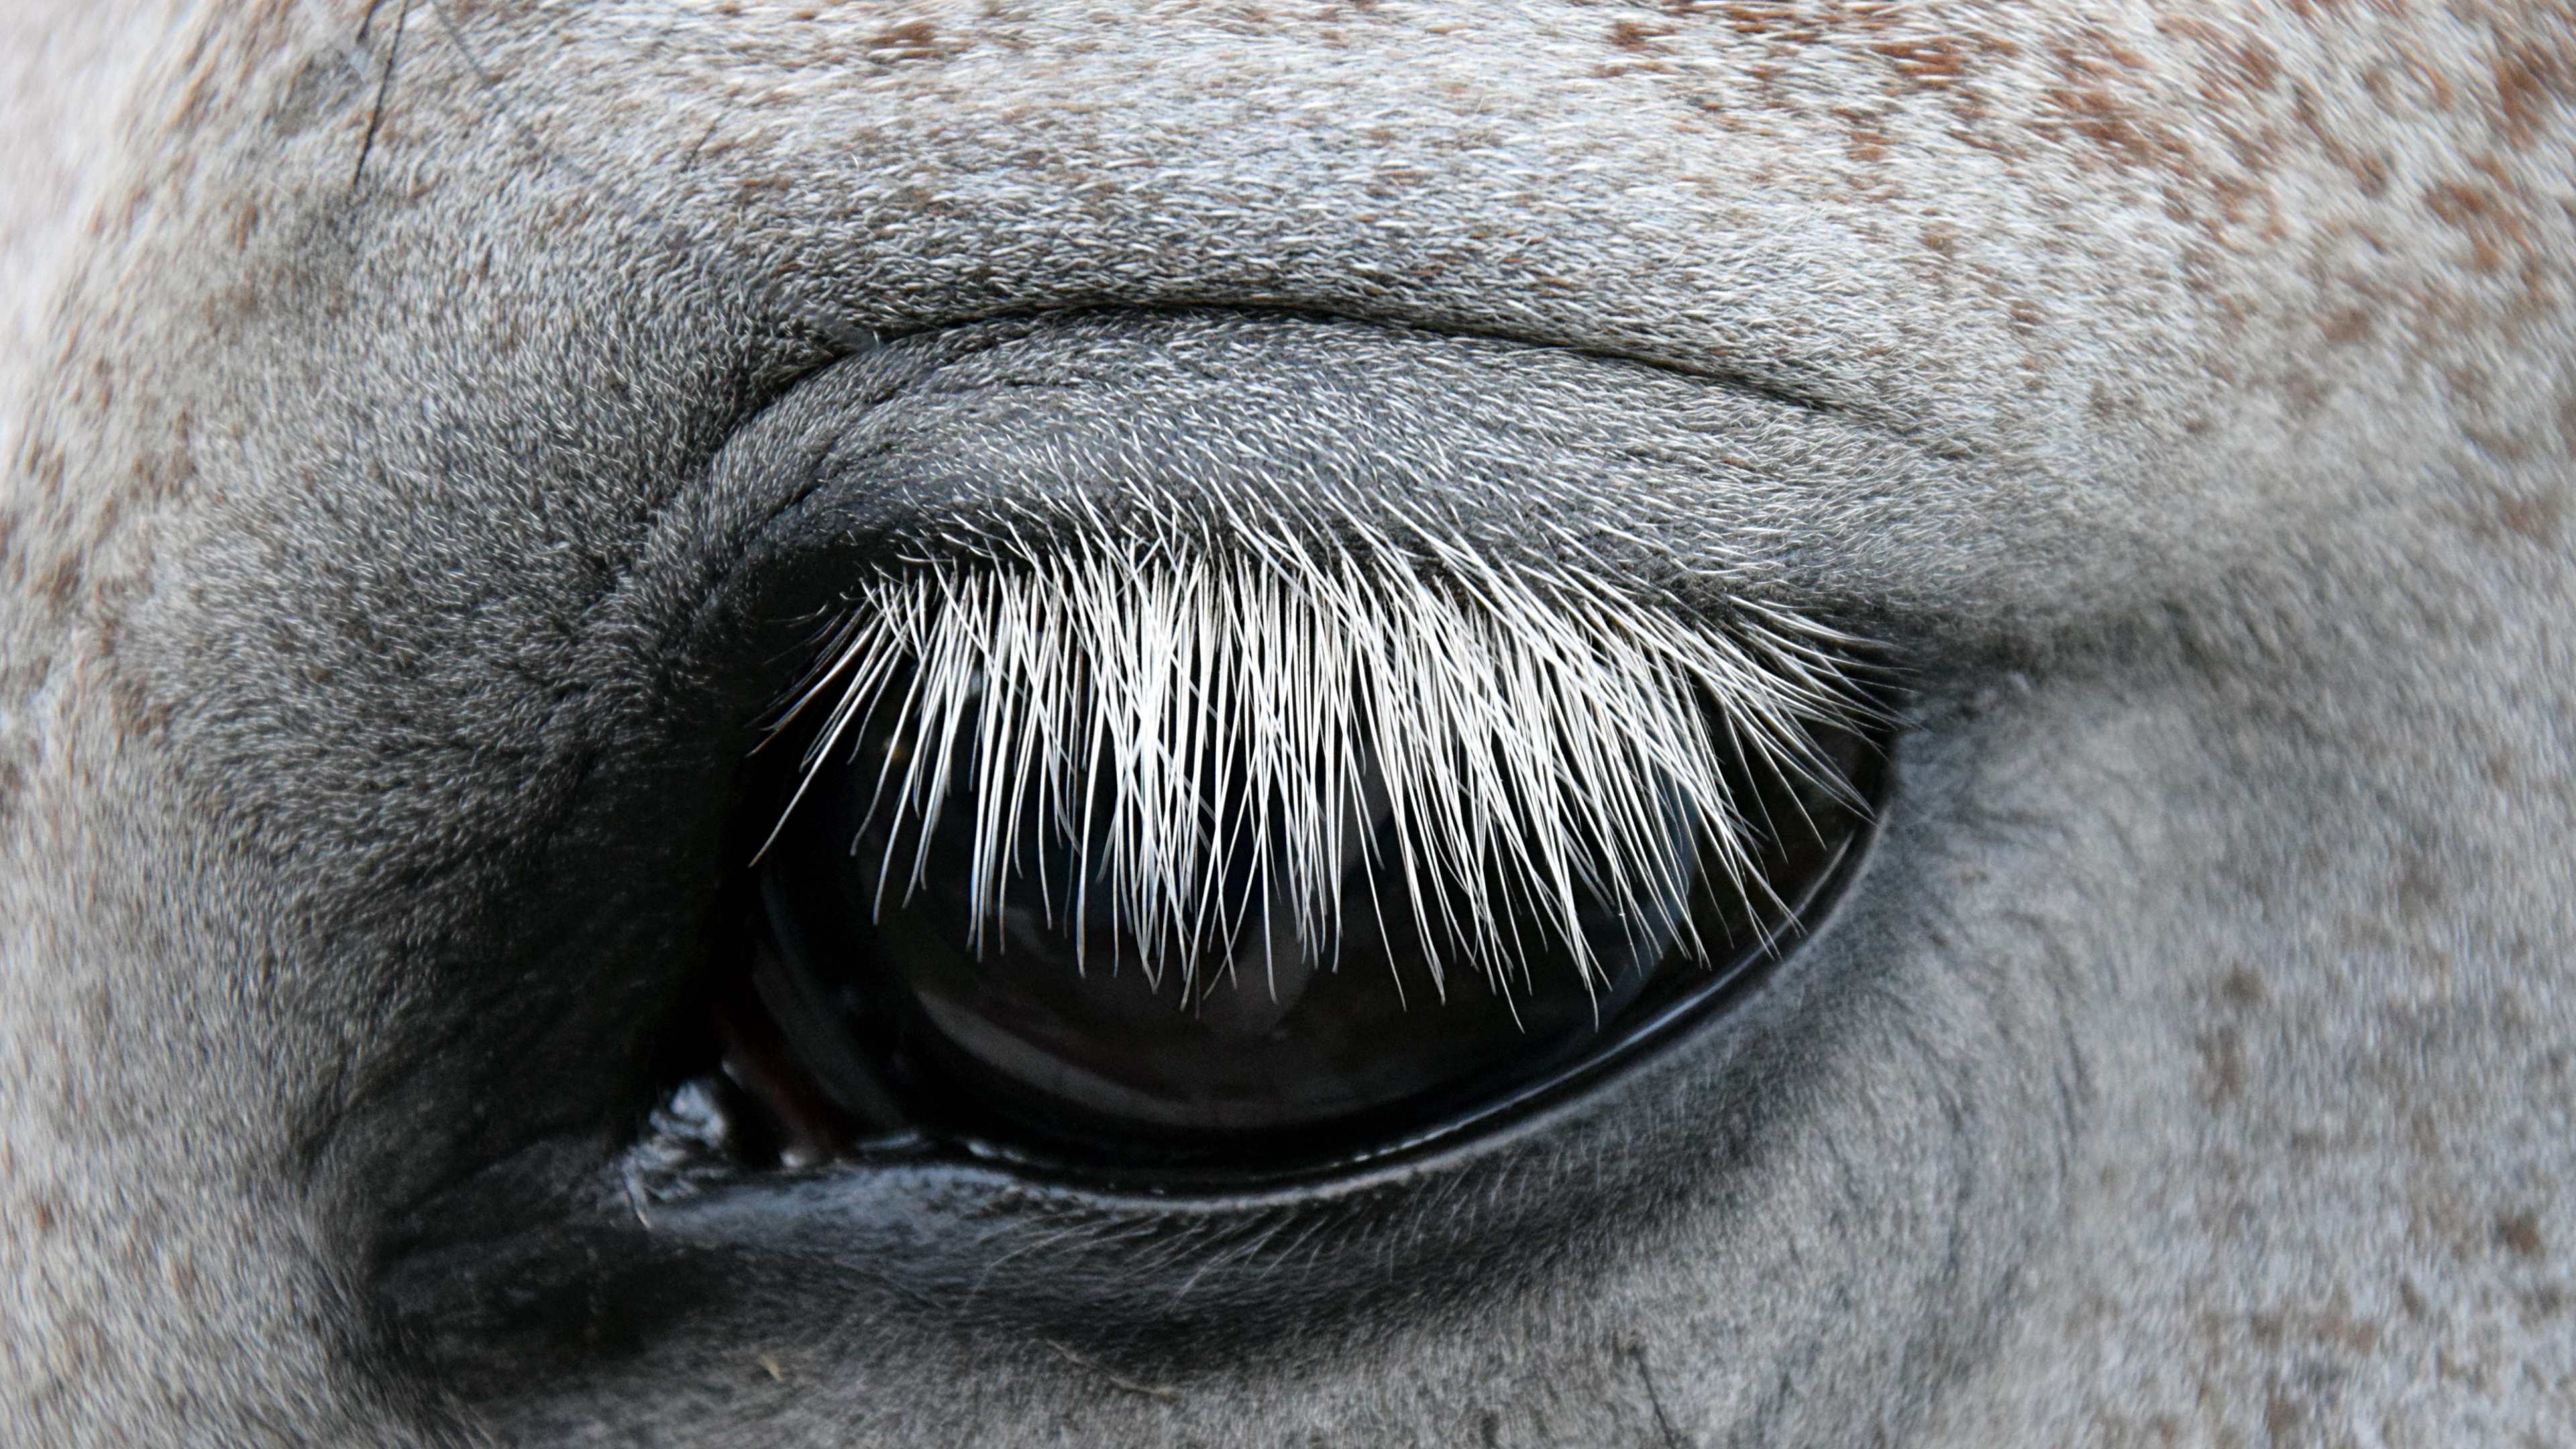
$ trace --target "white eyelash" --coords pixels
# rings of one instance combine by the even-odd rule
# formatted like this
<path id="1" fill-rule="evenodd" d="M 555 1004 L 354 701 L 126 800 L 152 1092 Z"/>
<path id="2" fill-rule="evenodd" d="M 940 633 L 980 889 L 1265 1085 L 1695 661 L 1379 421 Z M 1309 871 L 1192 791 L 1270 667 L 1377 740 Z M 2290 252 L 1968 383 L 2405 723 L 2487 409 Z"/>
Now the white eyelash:
<path id="1" fill-rule="evenodd" d="M 1073 892 L 1105 892 L 1114 924 L 1152 983 L 1177 961 L 1186 998 L 1200 961 L 1229 959 L 1242 932 L 1290 930 L 1303 951 L 1329 956 L 1339 935 L 1344 871 L 1389 822 L 1390 860 L 1421 931 L 1508 994 L 1531 954 L 1522 921 L 1569 951 L 1591 986 L 1602 973 L 1576 912 L 1587 891 L 1636 929 L 1678 928 L 1695 952 L 1686 906 L 1702 844 L 1736 891 L 1766 890 L 1753 868 L 1754 831 L 1725 780 L 1727 756 L 1844 788 L 1811 743 L 1810 727 L 1862 712 L 1839 653 L 1852 640 L 1778 610 L 1740 602 L 1722 628 L 1694 622 L 1574 566 L 1492 563 L 1466 547 L 1418 537 L 1401 546 L 1368 530 L 1328 546 L 1162 532 L 1140 540 L 1085 530 L 1032 544 L 1011 532 L 960 557 L 916 561 L 865 581 L 825 663 L 786 717 L 838 693 L 802 764 L 805 788 L 841 746 L 882 727 L 887 744 L 872 808 L 899 812 L 885 839 L 920 842 L 907 867 L 892 843 L 877 865 L 877 893 L 922 884 L 930 832 L 953 797 L 971 801 L 973 950 L 1003 911 L 1026 810 L 1074 850 Z M 1089 904 L 1019 878 L 1054 921 Z M 1250 869 L 1255 888 L 1227 892 L 1229 867 Z"/>

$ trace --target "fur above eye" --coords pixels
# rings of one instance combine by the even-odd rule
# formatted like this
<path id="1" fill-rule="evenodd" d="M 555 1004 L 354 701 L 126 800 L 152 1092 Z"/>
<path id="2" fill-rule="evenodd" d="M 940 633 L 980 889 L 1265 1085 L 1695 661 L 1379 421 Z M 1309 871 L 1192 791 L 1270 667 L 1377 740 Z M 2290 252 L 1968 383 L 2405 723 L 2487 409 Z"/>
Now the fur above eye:
<path id="1" fill-rule="evenodd" d="M 805 747 L 782 781 L 747 920 L 749 985 L 727 998 L 724 1073 L 685 1092 L 679 1131 L 727 1122 L 736 1156 L 806 1161 L 850 1151 L 952 1147 L 1075 1171 L 1242 1177 L 1353 1161 L 1458 1131 L 1599 1071 L 1748 981 L 1810 929 L 1865 844 L 1879 775 L 1871 712 L 1846 663 L 1850 641 L 1784 613 L 1742 605 L 1716 621 L 1694 618 L 1591 567 L 1487 566 L 1471 555 L 1364 536 L 1357 542 L 1253 548 L 1181 537 L 1009 547 L 889 569 L 857 589 L 848 620 L 784 730 Z"/>

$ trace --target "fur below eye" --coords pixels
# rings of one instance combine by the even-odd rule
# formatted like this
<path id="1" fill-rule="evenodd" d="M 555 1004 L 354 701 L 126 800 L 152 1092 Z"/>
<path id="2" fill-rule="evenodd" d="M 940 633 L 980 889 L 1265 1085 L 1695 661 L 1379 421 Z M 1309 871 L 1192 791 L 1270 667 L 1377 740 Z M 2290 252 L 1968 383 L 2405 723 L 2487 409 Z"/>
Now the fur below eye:
<path id="1" fill-rule="evenodd" d="M 1867 841 L 1879 754 L 1830 636 L 1774 614 L 1707 626 L 1597 591 L 1580 576 L 1458 575 L 1394 553 L 1296 563 L 1194 555 L 1060 551 L 961 571 L 889 576 L 865 593 L 808 704 L 805 752 L 758 870 L 748 980 L 726 1008 L 726 1087 L 768 1118 L 790 1161 L 901 1144 L 951 1147 L 1081 1172 L 1261 1175 L 1363 1159 L 1486 1121 L 1594 1075 L 1746 984 L 1811 929 Z"/>

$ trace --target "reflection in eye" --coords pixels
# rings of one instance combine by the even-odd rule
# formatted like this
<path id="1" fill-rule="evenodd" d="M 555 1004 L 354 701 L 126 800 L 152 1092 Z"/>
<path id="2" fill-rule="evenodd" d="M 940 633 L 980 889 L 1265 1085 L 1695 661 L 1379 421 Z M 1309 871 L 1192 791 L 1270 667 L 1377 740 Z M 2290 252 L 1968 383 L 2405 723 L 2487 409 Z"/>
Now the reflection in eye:
<path id="1" fill-rule="evenodd" d="M 1362 545 L 1234 551 L 1168 538 L 1133 544 L 1059 544 L 889 571 L 863 589 L 825 672 L 806 696 L 808 750 L 760 869 L 755 995 L 736 998 L 728 1068 L 813 1148 L 879 1140 L 942 1141 L 1077 1169 L 1260 1171 L 1363 1157 L 1493 1112 L 1606 1060 L 1741 977 L 1797 935 L 1868 828 L 1862 793 L 1874 760 L 1836 636 L 1776 611 L 1739 607 L 1724 623 L 1698 623 L 1567 568 L 1497 568 L 1474 557 Z"/>

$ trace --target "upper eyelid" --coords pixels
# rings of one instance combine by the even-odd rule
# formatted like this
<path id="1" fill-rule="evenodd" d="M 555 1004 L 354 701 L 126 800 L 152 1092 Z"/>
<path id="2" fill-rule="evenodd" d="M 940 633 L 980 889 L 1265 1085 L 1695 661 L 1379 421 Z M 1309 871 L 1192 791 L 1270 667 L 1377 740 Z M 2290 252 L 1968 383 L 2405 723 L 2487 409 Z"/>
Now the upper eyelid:
<path id="1" fill-rule="evenodd" d="M 1988 547 L 2000 521 L 1939 506 L 1969 496 L 2009 496 L 1976 480 L 1985 466 L 1858 414 L 1649 361 L 1340 318 L 1196 309 L 1050 313 L 897 338 L 817 379 L 823 391 L 841 393 L 841 435 L 821 460 L 804 527 L 870 535 L 883 551 L 936 555 L 954 539 L 987 536 L 1068 499 L 1100 510 L 1112 531 L 1176 503 L 1200 512 L 1295 510 L 1318 497 L 1360 513 L 1413 515 L 1487 554 L 1543 554 L 1561 539 L 1618 535 L 1643 566 L 1676 581 L 1723 572 L 1727 591 L 1751 587 L 1778 603 L 1808 592 L 1838 599 L 1934 599 L 1904 575 L 1959 573 L 1942 554 Z M 1901 576 L 1885 582 L 1852 572 L 1860 558 Z"/>

